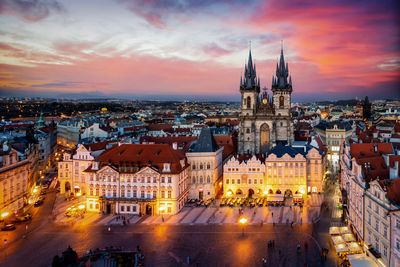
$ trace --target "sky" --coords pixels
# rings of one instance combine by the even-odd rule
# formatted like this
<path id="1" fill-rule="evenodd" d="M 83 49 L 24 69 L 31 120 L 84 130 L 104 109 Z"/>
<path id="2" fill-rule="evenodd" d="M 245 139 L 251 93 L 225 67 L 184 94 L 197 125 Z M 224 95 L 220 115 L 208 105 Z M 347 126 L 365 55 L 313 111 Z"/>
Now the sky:
<path id="1" fill-rule="evenodd" d="M 154 99 L 228 100 L 235 101 L 240 100 L 239 84 L 250 46 L 262 87 L 270 88 L 272 79 L 280 53 L 282 40 L 285 57 L 293 82 L 293 101 L 306 101 L 363 98 L 367 95 L 372 99 L 400 97 L 400 1 L 388 0 L 371 1 L 365 0 L 321 0 L 317 1 L 303 0 L 201 0 L 85 0 L 0 0 L 0 96 L 33 96 L 56 97 L 67 96 Z"/>

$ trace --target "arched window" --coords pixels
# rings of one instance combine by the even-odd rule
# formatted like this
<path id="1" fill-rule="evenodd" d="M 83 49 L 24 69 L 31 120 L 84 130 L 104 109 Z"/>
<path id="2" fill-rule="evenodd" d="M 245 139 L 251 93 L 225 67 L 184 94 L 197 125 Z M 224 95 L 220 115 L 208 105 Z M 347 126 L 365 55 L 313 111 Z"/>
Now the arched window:
<path id="1" fill-rule="evenodd" d="M 203 178 L 204 177 L 200 176 L 200 184 L 204 183 L 203 182 Z"/>
<path id="2" fill-rule="evenodd" d="M 251 98 L 249 95 L 247 98 L 247 108 L 250 109 L 251 107 Z"/>
<path id="3" fill-rule="evenodd" d="M 207 176 L 207 183 L 210 183 L 210 176 Z"/>
<path id="4" fill-rule="evenodd" d="M 279 99 L 279 106 L 282 107 L 284 106 L 284 96 L 280 96 Z"/>
<path id="5" fill-rule="evenodd" d="M 192 183 L 195 184 L 196 182 L 196 177 L 194 175 L 192 178 Z"/>
<path id="6" fill-rule="evenodd" d="M 246 133 L 250 133 L 250 129 L 248 127 L 246 130 Z"/>
<path id="7" fill-rule="evenodd" d="M 210 169 L 210 163 L 208 161 L 207 165 L 207 169 Z"/>
<path id="8" fill-rule="evenodd" d="M 203 169 L 203 163 L 200 163 L 200 169 Z"/>

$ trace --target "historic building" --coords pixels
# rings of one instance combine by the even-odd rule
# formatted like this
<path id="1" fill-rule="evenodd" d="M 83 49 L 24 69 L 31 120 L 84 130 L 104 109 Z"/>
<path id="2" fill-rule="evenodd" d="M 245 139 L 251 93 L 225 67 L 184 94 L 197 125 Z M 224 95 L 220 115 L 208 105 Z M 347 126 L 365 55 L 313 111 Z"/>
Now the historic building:
<path id="1" fill-rule="evenodd" d="M 23 157 L 19 157 L 17 151 L 13 149 L 7 147 L 7 149 L 3 151 L 0 151 L 0 159 L 3 159 L 0 162 L 0 214 L 10 214 L 17 211 L 23 207 L 26 201 L 28 194 L 28 177 L 30 165 L 29 159 Z"/>
<path id="2" fill-rule="evenodd" d="M 150 215 L 161 214 L 174 214 L 180 211 L 188 197 L 188 174 L 189 166 L 184 155 L 181 151 L 173 149 L 169 144 L 122 144 L 113 147 L 104 151 L 101 155 L 91 162 L 90 166 L 85 170 L 86 176 L 86 193 L 87 209 L 90 211 L 118 214 L 146 214 Z"/>
<path id="3" fill-rule="evenodd" d="M 203 128 L 198 139 L 190 148 L 186 155 L 188 162 L 191 167 L 189 173 L 189 182 L 190 186 L 189 193 L 189 198 L 194 199 L 200 199 L 200 200 L 214 197 L 222 187 L 222 183 L 220 184 L 222 176 L 223 152 L 224 146 L 219 147 L 216 142 L 213 136 L 210 128 Z"/>
<path id="4" fill-rule="evenodd" d="M 291 120 L 290 113 L 292 86 L 292 82 L 289 73 L 288 65 L 284 60 L 283 49 L 281 49 L 280 60 L 276 67 L 276 75 L 272 79 L 272 89 L 273 97 L 269 96 L 265 87 L 260 96 L 260 78 L 257 76 L 255 63 L 253 64 L 251 51 L 249 51 L 248 63 L 245 67 L 244 76 L 240 81 L 241 103 L 241 111 L 240 115 L 238 149 L 239 154 L 246 154 L 265 153 L 274 147 L 277 143 L 286 144 L 291 144 L 294 140 L 293 122 Z"/>
<path id="5" fill-rule="evenodd" d="M 306 196 L 310 193 L 315 193 L 322 192 L 323 174 L 323 164 L 324 156 L 322 151 L 312 146 L 297 147 L 283 146 L 278 145 L 266 154 L 246 155 L 241 155 L 237 157 L 232 157 L 224 166 L 224 175 L 223 184 L 225 196 L 233 196 L 262 197 L 266 195 L 283 195 L 290 196 L 299 195 Z"/>

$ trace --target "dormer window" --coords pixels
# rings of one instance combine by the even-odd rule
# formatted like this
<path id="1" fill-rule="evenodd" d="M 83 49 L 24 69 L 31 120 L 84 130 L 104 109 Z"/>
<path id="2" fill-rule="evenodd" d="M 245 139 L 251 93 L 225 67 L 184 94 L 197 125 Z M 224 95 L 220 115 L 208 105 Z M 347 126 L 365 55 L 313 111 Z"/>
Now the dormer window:
<path id="1" fill-rule="evenodd" d="M 94 170 L 98 170 L 99 166 L 99 163 L 98 162 L 94 162 L 92 168 Z"/>
<path id="2" fill-rule="evenodd" d="M 168 163 L 164 163 L 163 168 L 163 172 L 170 172 L 171 170 L 170 169 L 170 165 L 172 164 Z"/>

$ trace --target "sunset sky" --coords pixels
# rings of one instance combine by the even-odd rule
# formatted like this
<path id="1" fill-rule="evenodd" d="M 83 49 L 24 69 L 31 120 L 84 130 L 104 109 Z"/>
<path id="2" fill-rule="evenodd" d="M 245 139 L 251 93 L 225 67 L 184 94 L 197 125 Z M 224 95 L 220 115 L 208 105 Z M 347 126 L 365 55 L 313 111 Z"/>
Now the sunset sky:
<path id="1" fill-rule="evenodd" d="M 160 99 L 239 100 L 239 81 L 247 59 L 250 40 L 254 59 L 261 78 L 261 86 L 269 89 L 283 39 L 285 56 L 292 76 L 294 101 L 341 99 L 369 96 L 373 99 L 400 96 L 400 1 L 376 1 L 334 0 L 330 1 L 286 0 L 267 1 L 211 0 L 86 0 L 45 1 L 41 0 L 0 0 L 0 96 L 44 96 L 51 97 L 71 95 Z"/>

